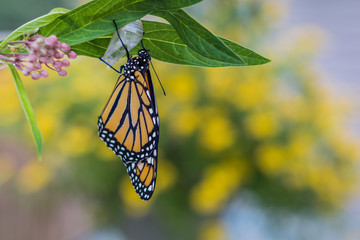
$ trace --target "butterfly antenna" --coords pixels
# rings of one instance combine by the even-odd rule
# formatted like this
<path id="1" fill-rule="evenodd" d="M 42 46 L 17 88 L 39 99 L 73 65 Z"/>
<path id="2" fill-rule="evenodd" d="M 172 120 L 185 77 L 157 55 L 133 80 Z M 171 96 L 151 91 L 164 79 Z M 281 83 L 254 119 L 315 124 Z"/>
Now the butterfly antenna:
<path id="1" fill-rule="evenodd" d="M 119 71 L 112 66 L 101 58 L 100 56 L 99 59 L 100 60 L 106 64 L 108 66 L 114 70 L 118 73 L 121 73 L 121 70 Z"/>
<path id="2" fill-rule="evenodd" d="M 115 20 L 113 20 L 113 22 L 115 26 L 118 37 L 126 52 L 127 58 L 130 59 L 129 51 L 128 50 L 126 46 L 123 42 L 120 36 L 117 25 Z"/>
<path id="3" fill-rule="evenodd" d="M 142 48 L 145 49 L 144 45 L 143 44 L 143 39 L 142 37 L 141 42 Z M 145 33 L 144 31 L 143 34 L 143 38 L 145 34 Z"/>
<path id="4" fill-rule="evenodd" d="M 163 91 L 164 96 L 166 96 L 166 93 L 162 84 L 156 72 L 154 67 L 153 66 L 152 62 L 150 60 L 150 63 L 155 74 L 161 87 Z"/>
<path id="5" fill-rule="evenodd" d="M 141 44 L 143 49 L 145 49 L 144 44 L 143 46 L 143 41 L 141 39 Z"/>

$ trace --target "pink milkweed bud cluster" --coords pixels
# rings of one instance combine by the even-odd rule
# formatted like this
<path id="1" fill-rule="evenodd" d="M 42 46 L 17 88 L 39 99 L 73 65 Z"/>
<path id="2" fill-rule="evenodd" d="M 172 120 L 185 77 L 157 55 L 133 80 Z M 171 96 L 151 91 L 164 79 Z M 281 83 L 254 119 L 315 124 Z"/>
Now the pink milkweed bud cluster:
<path id="1" fill-rule="evenodd" d="M 70 46 L 65 43 L 60 42 L 56 36 L 54 35 L 47 37 L 40 35 L 35 35 L 24 41 L 15 41 L 8 43 L 11 51 L 16 50 L 16 46 L 22 46 L 27 53 L 22 53 L 18 54 L 14 53 L 10 54 L 0 53 L 2 59 L 13 63 L 17 69 L 21 71 L 26 76 L 31 76 L 33 80 L 38 80 L 40 78 L 47 78 L 49 74 L 46 68 L 43 69 L 44 66 L 57 72 L 62 77 L 67 75 L 67 71 L 62 68 L 71 66 L 70 65 L 69 59 L 75 59 L 78 55 L 73 51 L 69 51 L 71 50 Z M 65 59 L 66 55 L 68 59 Z"/>

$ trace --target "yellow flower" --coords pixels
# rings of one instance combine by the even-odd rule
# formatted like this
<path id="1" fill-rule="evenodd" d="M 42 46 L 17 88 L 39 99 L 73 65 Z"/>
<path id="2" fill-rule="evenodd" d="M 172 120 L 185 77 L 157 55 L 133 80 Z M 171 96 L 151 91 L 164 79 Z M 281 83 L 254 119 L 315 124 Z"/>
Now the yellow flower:
<path id="1" fill-rule="evenodd" d="M 156 195 L 157 195 L 161 192 L 169 188 L 174 185 L 177 179 L 178 175 L 178 174 L 174 165 L 170 162 L 165 160 L 166 159 L 161 158 L 158 163 L 157 178 L 155 190 Z M 161 157 L 161 152 L 160 155 Z"/>
<path id="2" fill-rule="evenodd" d="M 334 114 L 335 110 L 335 109 L 339 110 L 336 105 L 329 104 L 328 102 L 319 102 L 313 106 L 314 110 L 314 120 L 313 120 L 317 127 L 324 132 L 330 131 L 335 129 L 336 128 L 339 121 L 340 116 L 342 115 L 340 111 L 335 111 L 338 113 Z"/>
<path id="3" fill-rule="evenodd" d="M 212 116 L 207 120 L 203 123 L 201 132 L 200 137 L 200 141 L 203 147 L 209 150 L 214 151 L 221 151 L 226 149 L 230 147 L 234 144 L 235 139 L 235 135 L 233 127 L 229 121 L 223 116 L 220 116 L 220 114 L 216 114 L 218 115 Z"/>
<path id="4" fill-rule="evenodd" d="M 262 8 L 261 12 L 268 16 L 272 21 L 276 21 L 278 19 L 282 17 L 288 12 L 287 6 L 288 5 L 283 2 L 278 2 L 266 1 L 268 2 L 263 2 L 261 6 Z"/>
<path id="5" fill-rule="evenodd" d="M 205 222 L 200 229 L 199 238 L 199 240 L 221 240 L 226 239 L 226 232 L 223 225 L 220 221 L 216 220 L 211 220 L 206 222 Z"/>
<path id="6" fill-rule="evenodd" d="M 267 174 L 271 175 L 275 175 L 279 174 L 284 167 L 285 162 L 289 159 L 286 152 L 282 146 L 274 144 L 266 144 L 258 148 L 257 153 L 258 162 L 260 169 L 261 169 Z"/>
<path id="7" fill-rule="evenodd" d="M 19 190 L 25 193 L 29 193 L 38 191 L 44 188 L 49 182 L 51 178 L 51 172 L 49 168 L 43 163 L 34 160 L 25 165 L 21 170 L 19 174 L 18 183 Z"/>
<path id="8" fill-rule="evenodd" d="M 217 98 L 223 99 L 229 97 L 231 91 L 232 91 L 233 87 L 236 82 L 236 74 L 237 72 L 227 68 L 217 68 L 215 69 L 206 69 L 205 74 L 206 72 L 206 75 L 205 79 L 201 79 L 202 82 L 201 85 L 206 91 L 210 96 Z"/>
<path id="9" fill-rule="evenodd" d="M 347 135 L 345 129 L 339 129 L 339 131 L 335 131 L 327 134 L 328 136 L 328 142 L 335 153 L 343 158 L 347 158 L 349 162 L 353 162 L 358 160 L 359 158 L 360 160 L 360 151 L 358 146 L 360 146 L 360 142 L 352 136 Z"/>
<path id="10" fill-rule="evenodd" d="M 151 204 L 153 199 L 148 200 L 150 201 L 142 201 L 136 192 L 128 176 L 124 176 L 120 182 L 119 185 L 119 194 L 122 199 L 123 199 L 125 206 L 124 208 L 128 215 L 134 217 L 140 217 L 145 215 L 149 212 Z M 152 198 L 154 197 L 153 195 Z"/>
<path id="11" fill-rule="evenodd" d="M 268 93 L 270 86 L 269 82 L 262 79 L 258 79 L 255 74 L 255 76 L 250 75 L 250 76 L 244 79 L 239 79 L 238 84 L 234 87 L 235 93 L 231 95 L 233 99 L 234 104 L 236 104 L 239 108 L 243 110 L 247 110 L 252 108 L 258 105 L 269 101 L 268 99 L 269 93 Z"/>
<path id="12" fill-rule="evenodd" d="M 337 170 L 332 167 L 323 164 L 318 166 L 312 166 L 308 180 L 311 188 L 313 188 L 317 194 L 320 199 L 325 202 L 334 205 L 339 205 L 342 201 L 344 197 L 344 192 L 346 192 L 348 188 L 345 188 L 345 184 L 339 179 L 339 175 L 337 172 Z"/>
<path id="13" fill-rule="evenodd" d="M 140 217 L 146 215 L 150 209 L 150 207 L 155 198 L 163 191 L 167 189 L 172 186 L 175 182 L 177 177 L 177 173 L 175 167 L 169 162 L 163 159 L 160 159 L 157 174 L 157 179 L 154 193 L 152 197 L 149 201 L 145 201 L 141 200 L 131 183 L 130 178 L 126 176 L 120 181 L 119 186 L 119 195 L 123 200 L 125 205 L 125 209 L 130 216 L 136 217 Z"/>
<path id="14" fill-rule="evenodd" d="M 199 111 L 196 110 L 191 108 L 188 108 L 180 110 L 174 114 L 172 119 L 170 122 L 172 126 L 171 128 L 177 135 L 182 136 L 187 136 L 194 132 L 199 125 L 200 124 L 200 120 Z"/>
<path id="15" fill-rule="evenodd" d="M 197 96 L 197 89 L 196 82 L 194 78 L 191 74 L 184 73 L 182 74 L 174 74 L 172 78 L 168 79 L 166 85 L 166 89 L 172 93 L 167 95 L 171 96 L 174 100 L 183 101 L 190 101 L 196 98 Z"/>
<path id="16" fill-rule="evenodd" d="M 0 70 L 0 76 L 2 77 L 0 80 L 0 116 L 1 120 L 0 122 L 0 126 L 5 126 L 13 123 L 18 120 L 21 112 L 22 111 L 21 106 L 14 84 L 13 80 L 8 69 L 4 69 Z"/>
<path id="17" fill-rule="evenodd" d="M 279 99 L 278 98 L 277 103 L 280 107 L 279 108 L 280 111 L 282 116 L 292 122 L 297 123 L 303 123 L 309 120 L 310 119 L 311 111 L 309 105 L 309 103 L 305 101 L 302 97 L 294 97 L 294 98 L 283 100 L 285 99 Z"/>
<path id="18" fill-rule="evenodd" d="M 199 212 L 201 214 L 213 214 L 219 212 L 224 206 L 226 202 L 234 191 L 243 183 L 248 174 L 248 168 L 241 160 L 237 159 L 227 160 L 226 162 L 213 166 L 206 170 L 204 177 L 201 182 L 196 185 L 192 190 L 190 197 L 190 202 L 195 211 Z"/>
<path id="19" fill-rule="evenodd" d="M 262 139 L 275 136 L 277 134 L 279 126 L 278 125 L 278 121 L 276 116 L 273 112 L 269 111 L 261 111 L 250 114 L 245 120 L 245 127 L 251 136 L 257 139 Z"/>
<path id="20" fill-rule="evenodd" d="M 45 142 L 51 138 L 54 134 L 54 133 L 59 132 L 60 128 L 59 130 L 60 122 L 58 116 L 59 116 L 57 111 L 53 111 L 54 107 L 47 106 L 49 107 L 43 107 L 35 112 L 38 125 L 42 133 Z"/>
<path id="21" fill-rule="evenodd" d="M 61 140 L 59 140 L 59 146 L 64 153 L 72 155 L 80 155 L 85 153 L 89 151 L 92 147 L 94 143 L 93 139 L 96 139 L 96 135 L 89 129 L 85 127 L 82 127 L 79 126 L 75 127 L 71 127 L 69 128 L 65 131 Z"/>
<path id="22" fill-rule="evenodd" d="M 310 152 L 314 146 L 315 142 L 314 136 L 312 136 L 309 132 L 304 129 L 302 129 L 299 127 L 293 131 L 290 138 L 289 145 L 288 150 L 289 148 L 289 154 L 293 157 L 302 158 L 306 158 L 310 156 L 311 152 Z"/>
<path id="23" fill-rule="evenodd" d="M 104 161 L 121 161 L 121 158 L 119 157 L 110 149 L 98 138 L 99 139 L 93 138 L 94 142 L 96 142 L 95 145 L 96 143 L 97 150 L 95 151 L 98 156 L 98 158 Z"/>

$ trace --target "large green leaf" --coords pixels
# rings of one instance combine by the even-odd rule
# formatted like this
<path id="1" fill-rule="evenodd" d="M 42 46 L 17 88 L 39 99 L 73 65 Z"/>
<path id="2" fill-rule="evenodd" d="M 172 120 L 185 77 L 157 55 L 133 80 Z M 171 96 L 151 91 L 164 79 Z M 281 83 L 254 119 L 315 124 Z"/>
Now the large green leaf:
<path id="1" fill-rule="evenodd" d="M 18 28 L 13 32 L 5 39 L 0 43 L 0 50 L 3 49 L 8 42 L 16 40 L 17 40 L 24 35 L 23 34 L 34 30 L 35 29 L 44 26 L 52 21 L 56 18 L 69 11 L 69 10 L 62 8 L 56 8 L 52 10 L 47 14 L 37 18 L 23 25 Z"/>
<path id="2" fill-rule="evenodd" d="M 269 60 L 259 55 L 254 52 L 226 39 L 219 37 L 218 38 L 237 55 L 240 56 L 243 61 L 235 63 L 231 63 L 203 56 L 185 44 L 171 25 L 163 23 L 148 21 L 142 21 L 145 33 L 143 41 L 146 48 L 151 49 L 151 56 L 159 60 L 171 63 L 207 67 L 241 66 L 246 65 L 255 65 L 267 63 Z M 104 54 L 112 35 L 110 35 L 84 43 L 73 46 L 72 49 L 78 53 L 78 54 L 93 57 L 100 57 Z M 140 47 L 140 45 L 131 52 L 135 54 Z"/>
<path id="3" fill-rule="evenodd" d="M 12 64 L 8 64 L 8 66 L 10 70 L 13 77 L 18 95 L 23 109 L 26 117 L 30 125 L 32 132 L 37 147 L 38 157 L 40 161 L 41 159 L 43 144 L 42 136 L 36 121 L 35 115 L 29 99 L 26 93 L 24 86 L 16 69 Z"/>
<path id="4" fill-rule="evenodd" d="M 41 28 L 40 29 L 40 33 L 45 36 L 53 34 L 57 35 L 60 41 L 65 42 L 71 46 L 77 44 L 89 41 L 105 35 L 114 31 L 114 27 L 112 21 L 115 19 L 119 27 L 121 27 L 142 17 L 152 12 L 162 10 L 169 10 L 176 9 L 191 5 L 201 1 L 202 0 L 179 0 L 175 1 L 161 0 L 93 0 L 59 17 L 49 24 Z"/>
<path id="5" fill-rule="evenodd" d="M 241 55 L 237 54 L 218 37 L 211 33 L 211 32 L 201 25 L 182 10 L 176 10 L 172 11 L 165 11 L 157 12 L 156 15 L 161 17 L 167 20 L 174 28 L 183 42 L 190 48 L 194 51 L 207 58 L 212 60 L 221 62 L 226 63 L 230 65 L 248 65 L 248 62 Z M 262 64 L 260 62 L 256 64 Z"/>

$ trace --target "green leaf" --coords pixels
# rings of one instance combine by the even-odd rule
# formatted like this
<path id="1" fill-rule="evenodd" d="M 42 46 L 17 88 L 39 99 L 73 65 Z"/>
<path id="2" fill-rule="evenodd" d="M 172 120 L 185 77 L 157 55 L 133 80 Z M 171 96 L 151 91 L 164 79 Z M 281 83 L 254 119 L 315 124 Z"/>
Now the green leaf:
<path id="1" fill-rule="evenodd" d="M 269 62 L 269 60 L 259 55 L 254 52 L 226 39 L 219 37 L 218 38 L 237 55 L 241 56 L 244 61 L 237 63 L 230 63 L 203 56 L 186 45 L 179 37 L 179 36 L 175 30 L 171 25 L 163 23 L 148 21 L 142 21 L 145 33 L 143 40 L 145 47 L 150 49 L 152 57 L 165 62 L 188 65 L 206 67 L 214 67 L 235 66 L 252 65 L 263 64 Z M 73 46 L 72 49 L 80 55 L 83 55 L 91 57 L 100 57 L 104 54 L 112 35 L 110 34 L 107 36 L 84 43 Z M 135 54 L 141 47 L 140 45 L 131 52 Z"/>
<path id="2" fill-rule="evenodd" d="M 231 47 L 226 44 L 218 37 L 212 34 L 211 32 L 201 25 L 182 10 L 177 10 L 175 11 L 166 11 L 156 12 L 156 15 L 165 19 L 173 26 L 176 31 L 183 42 L 191 49 L 196 52 L 202 56 L 212 60 L 228 64 L 229 65 L 234 65 L 238 66 L 245 65 L 250 65 L 246 58 L 243 58 L 243 55 L 248 56 L 254 56 L 254 52 L 248 52 L 246 48 L 238 49 L 242 54 L 237 54 Z M 261 61 L 250 61 L 254 64 L 261 64 L 265 62 Z M 235 42 L 230 45 L 234 46 Z"/>
<path id="3" fill-rule="evenodd" d="M 176 9 L 191 5 L 201 1 L 202 0 L 178 0 L 176 1 L 160 0 L 95 0 L 87 3 L 59 17 L 49 24 L 41 28 L 39 32 L 44 36 L 48 36 L 54 34 L 58 37 L 60 41 L 65 42 L 71 46 L 77 44 L 83 43 L 105 35 L 114 31 L 112 20 L 116 20 L 119 28 L 142 17 L 152 12 L 162 10 Z"/>
<path id="4" fill-rule="evenodd" d="M 112 34 L 109 34 L 109 35 L 99 38 L 86 42 L 78 44 L 71 46 L 71 50 L 75 51 L 78 55 L 80 55 L 97 58 L 101 57 L 104 55 L 110 41 Z"/>
<path id="5" fill-rule="evenodd" d="M 17 40 L 25 34 L 36 29 L 41 27 L 49 23 L 59 16 L 69 11 L 69 10 L 62 8 L 56 8 L 52 10 L 47 14 L 37 18 L 23 25 L 18 28 L 13 32 L 4 40 L 0 43 L 0 50 L 4 48 L 5 47 L 7 43 L 12 41 Z"/>
<path id="6" fill-rule="evenodd" d="M 38 155 L 39 160 L 41 160 L 43 144 L 42 136 L 36 121 L 34 112 L 31 105 L 30 101 L 26 93 L 24 86 L 16 69 L 12 64 L 8 64 L 8 66 L 10 70 L 13 77 L 18 95 L 23 109 L 26 117 L 30 125 L 36 145 L 37 149 Z"/>
<path id="7" fill-rule="evenodd" d="M 269 60 L 248 49 L 241 46 L 229 40 L 220 37 L 214 36 L 219 41 L 230 51 L 238 57 L 242 61 L 225 61 L 224 58 L 215 58 L 214 55 L 219 54 L 218 51 L 213 49 L 213 53 L 209 54 L 205 52 L 194 51 L 191 47 L 185 44 L 176 31 L 171 25 L 157 22 L 153 22 L 143 21 L 144 31 L 145 31 L 144 44 L 147 48 L 151 50 L 151 55 L 156 59 L 171 63 L 207 67 L 215 67 L 236 66 L 266 64 Z M 138 48 L 133 50 L 138 50 Z"/>

